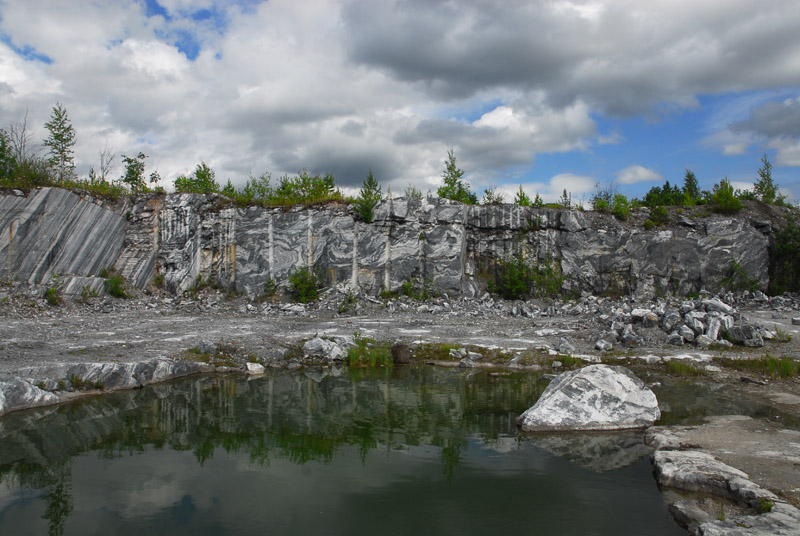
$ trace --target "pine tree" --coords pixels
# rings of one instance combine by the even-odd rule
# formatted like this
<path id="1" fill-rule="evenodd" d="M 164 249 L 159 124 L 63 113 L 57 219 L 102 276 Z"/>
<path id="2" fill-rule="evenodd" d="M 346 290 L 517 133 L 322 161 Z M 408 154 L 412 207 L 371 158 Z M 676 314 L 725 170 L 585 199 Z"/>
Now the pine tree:
<path id="1" fill-rule="evenodd" d="M 696 203 L 701 197 L 698 181 L 694 173 L 690 170 L 686 168 L 682 191 L 687 202 L 686 204 L 692 205 Z"/>
<path id="2" fill-rule="evenodd" d="M 773 181 L 771 173 L 772 169 L 772 166 L 765 153 L 761 160 L 762 166 L 758 168 L 759 179 L 754 186 L 754 191 L 760 201 L 769 204 L 774 204 L 777 199 L 777 194 L 778 188 Z"/>
<path id="3" fill-rule="evenodd" d="M 73 148 L 76 142 L 76 135 L 68 117 L 67 109 L 58 101 L 51 111 L 51 120 L 44 124 L 49 133 L 48 137 L 44 140 L 44 144 L 49 150 L 49 156 L 48 163 L 55 169 L 58 182 L 63 182 L 73 177 L 75 167 L 73 153 Z"/>
<path id="4" fill-rule="evenodd" d="M 520 184 L 518 191 L 515 196 L 514 203 L 520 206 L 531 206 L 532 202 L 530 198 L 524 191 Z"/>
<path id="5" fill-rule="evenodd" d="M 444 172 L 442 176 L 444 185 L 438 188 L 437 193 L 439 197 L 453 200 L 472 205 L 477 204 L 477 195 L 470 191 L 470 187 L 469 183 L 463 180 L 464 171 L 457 167 L 454 151 L 449 149 Z"/>
<path id="6" fill-rule="evenodd" d="M 371 169 L 370 169 L 360 191 L 359 196 L 356 201 L 357 211 L 361 219 L 367 223 L 371 223 L 374 217 L 373 210 L 382 197 L 381 187 L 375 178 Z"/>

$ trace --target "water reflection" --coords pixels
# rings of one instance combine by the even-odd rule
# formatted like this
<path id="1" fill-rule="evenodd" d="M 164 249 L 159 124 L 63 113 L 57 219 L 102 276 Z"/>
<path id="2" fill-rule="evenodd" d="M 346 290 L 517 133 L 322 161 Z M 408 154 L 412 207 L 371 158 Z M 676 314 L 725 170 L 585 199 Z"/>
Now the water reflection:
<path id="1" fill-rule="evenodd" d="M 494 378 L 483 372 L 406 367 L 395 370 L 346 369 L 276 374 L 258 378 L 208 376 L 153 386 L 146 389 L 78 400 L 68 405 L 9 415 L 0 420 L 0 533 L 17 533 L 38 517 L 46 521 L 50 534 L 105 532 L 140 534 L 144 532 L 210 534 L 230 532 L 329 533 L 407 533 L 409 524 L 450 534 L 465 523 L 462 534 L 521 529 L 526 521 L 512 516 L 517 502 L 543 501 L 540 524 L 552 523 L 552 531 L 616 534 L 619 521 L 609 520 L 608 532 L 593 532 L 597 517 L 648 498 L 639 508 L 640 521 L 652 529 L 652 517 L 659 517 L 662 528 L 649 533 L 671 534 L 672 522 L 665 513 L 639 444 L 633 446 L 630 434 L 526 438 L 517 435 L 514 419 L 542 393 L 548 382 L 528 373 Z M 620 487 L 610 479 L 591 480 L 579 465 L 598 471 L 625 469 L 645 489 Z M 406 505 L 415 505 L 395 529 L 381 525 L 395 516 L 395 503 Z M 577 502 L 594 523 L 548 511 L 574 508 Z M 444 513 L 457 511 L 462 519 L 445 524 Z M 372 524 L 353 526 L 354 519 L 373 518 Z M 563 507 L 547 503 L 562 495 Z M 603 504 L 613 495 L 619 506 Z M 577 464 L 567 463 L 547 453 L 553 453 Z"/>

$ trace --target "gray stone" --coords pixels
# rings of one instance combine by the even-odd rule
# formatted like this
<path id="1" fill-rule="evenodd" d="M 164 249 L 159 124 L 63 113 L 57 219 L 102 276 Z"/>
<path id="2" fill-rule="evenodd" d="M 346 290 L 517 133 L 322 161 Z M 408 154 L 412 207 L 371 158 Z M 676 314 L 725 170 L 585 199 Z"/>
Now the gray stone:
<path id="1" fill-rule="evenodd" d="M 676 310 L 668 310 L 664 315 L 661 322 L 662 328 L 665 332 L 671 332 L 679 327 L 682 323 L 682 318 L 680 313 Z"/>
<path id="2" fill-rule="evenodd" d="M 714 298 L 715 299 L 706 299 L 701 302 L 707 312 L 720 312 L 724 314 L 729 314 L 732 312 L 732 308 L 730 306 L 718 299 Z"/>
<path id="3" fill-rule="evenodd" d="M 561 337 L 557 346 L 556 347 L 556 351 L 561 354 L 565 354 L 570 355 L 575 352 L 575 348 L 565 337 Z"/>
<path id="4" fill-rule="evenodd" d="M 550 383 L 536 404 L 517 418 L 523 431 L 609 430 L 616 430 L 647 427 L 660 417 L 657 399 L 651 390 L 627 368 L 604 365 L 590 365 L 581 369 L 563 373 Z"/>
<path id="5" fill-rule="evenodd" d="M 684 346 L 684 338 L 678 331 L 670 333 L 665 340 L 665 344 L 668 344 L 678 346 Z"/>
<path id="6" fill-rule="evenodd" d="M 261 363 L 256 363 L 248 362 L 246 365 L 246 372 L 251 375 L 261 375 L 265 373 L 265 368 Z"/>
<path id="7" fill-rule="evenodd" d="M 800 325 L 800 317 L 792 317 L 791 321 L 792 325 Z"/>
<path id="8" fill-rule="evenodd" d="M 346 354 L 340 346 L 334 342 L 317 336 L 303 344 L 303 354 L 308 358 L 323 358 L 328 361 L 340 361 L 344 360 Z"/>
<path id="9" fill-rule="evenodd" d="M 595 349 L 596 349 L 602 352 L 611 351 L 613 348 L 613 344 L 603 339 L 599 339 L 595 344 Z"/>
<path id="10" fill-rule="evenodd" d="M 391 354 L 393 359 L 393 363 L 398 365 L 403 364 L 409 364 L 411 355 L 409 346 L 404 343 L 395 343 L 391 348 Z"/>

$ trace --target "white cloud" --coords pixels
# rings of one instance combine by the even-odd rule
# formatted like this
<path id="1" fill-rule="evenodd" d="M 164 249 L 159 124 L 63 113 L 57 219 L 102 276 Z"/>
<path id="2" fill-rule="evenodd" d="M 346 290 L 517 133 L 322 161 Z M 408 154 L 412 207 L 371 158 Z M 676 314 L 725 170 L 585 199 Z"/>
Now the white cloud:
<path id="1" fill-rule="evenodd" d="M 739 155 L 746 154 L 748 147 L 748 143 L 735 143 L 731 144 L 727 144 L 723 145 L 723 154 L 728 156 L 733 155 Z"/>
<path id="2" fill-rule="evenodd" d="M 616 182 L 619 184 L 632 184 L 640 182 L 655 182 L 663 179 L 662 175 L 651 169 L 646 168 L 640 165 L 634 165 L 627 167 L 617 173 L 617 178 Z"/>

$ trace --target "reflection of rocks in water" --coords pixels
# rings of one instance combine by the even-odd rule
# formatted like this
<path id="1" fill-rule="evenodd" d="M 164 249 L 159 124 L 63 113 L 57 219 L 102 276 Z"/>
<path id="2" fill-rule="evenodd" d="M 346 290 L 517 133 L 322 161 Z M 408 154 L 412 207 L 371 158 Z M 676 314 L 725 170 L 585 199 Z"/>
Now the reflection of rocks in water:
<path id="1" fill-rule="evenodd" d="M 651 449 L 644 444 L 642 431 L 637 432 L 593 433 L 576 433 L 538 434 L 527 436 L 528 440 L 537 447 L 552 453 L 582 467 L 598 472 L 602 472 L 620 469 L 634 463 L 650 453 Z"/>

